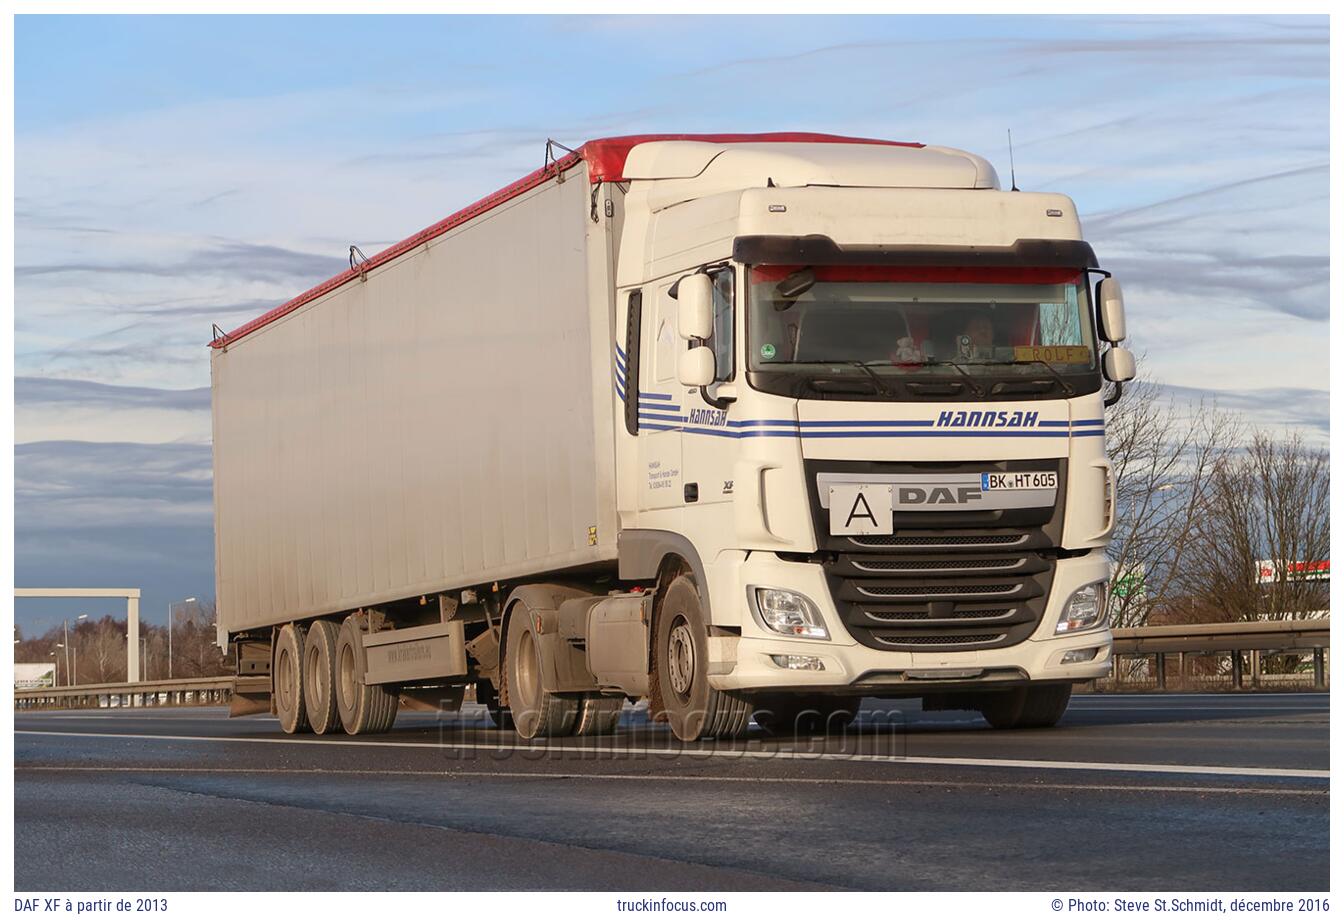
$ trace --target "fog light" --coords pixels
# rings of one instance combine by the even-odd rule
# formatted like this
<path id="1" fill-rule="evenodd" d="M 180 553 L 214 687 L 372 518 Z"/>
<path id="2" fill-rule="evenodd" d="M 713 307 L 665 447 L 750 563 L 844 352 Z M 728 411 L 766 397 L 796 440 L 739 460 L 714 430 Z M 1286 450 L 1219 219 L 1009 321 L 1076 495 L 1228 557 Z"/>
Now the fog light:
<path id="1" fill-rule="evenodd" d="M 1078 589 L 1069 599 L 1061 613 L 1055 629 L 1056 635 L 1094 627 L 1100 622 L 1105 608 L 1105 583 L 1097 582 Z"/>
<path id="2" fill-rule="evenodd" d="M 764 628 L 783 635 L 802 638 L 829 639 L 829 634 L 819 611 L 807 597 L 792 591 L 768 588 L 755 588 L 753 610 L 758 620 Z"/>
<path id="3" fill-rule="evenodd" d="M 770 657 L 776 666 L 787 670 L 821 671 L 825 670 L 822 659 L 812 656 L 772 654 Z"/>
<path id="4" fill-rule="evenodd" d="M 1061 664 L 1064 665 L 1089 662 L 1095 658 L 1101 647 L 1091 647 L 1093 648 L 1071 650 L 1062 655 Z"/>

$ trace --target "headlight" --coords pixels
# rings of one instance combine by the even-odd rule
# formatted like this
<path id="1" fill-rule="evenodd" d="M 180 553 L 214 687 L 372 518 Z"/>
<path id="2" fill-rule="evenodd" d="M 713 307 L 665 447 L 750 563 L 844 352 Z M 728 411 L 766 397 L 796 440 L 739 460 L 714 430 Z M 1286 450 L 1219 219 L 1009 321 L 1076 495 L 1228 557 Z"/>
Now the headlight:
<path id="1" fill-rule="evenodd" d="M 769 630 L 786 636 L 828 640 L 829 634 L 819 610 L 807 597 L 792 591 L 768 588 L 754 588 L 754 610 L 761 625 Z"/>
<path id="2" fill-rule="evenodd" d="M 1076 590 L 1064 606 L 1055 629 L 1056 635 L 1087 629 L 1095 626 L 1100 622 L 1105 610 L 1105 583 L 1097 582 Z"/>

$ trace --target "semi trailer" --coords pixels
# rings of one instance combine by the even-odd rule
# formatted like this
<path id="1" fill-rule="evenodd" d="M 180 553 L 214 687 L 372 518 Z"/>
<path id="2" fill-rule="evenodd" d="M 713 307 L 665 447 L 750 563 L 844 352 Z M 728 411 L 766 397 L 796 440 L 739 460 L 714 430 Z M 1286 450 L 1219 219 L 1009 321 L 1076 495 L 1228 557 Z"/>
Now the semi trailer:
<path id="1" fill-rule="evenodd" d="M 497 723 L 527 738 L 614 731 L 625 702 L 643 700 L 680 740 L 741 736 L 752 722 L 775 733 L 845 724 L 863 698 L 922 698 L 924 709 L 976 709 L 996 728 L 1054 725 L 1065 711 L 1074 684 L 1107 674 L 1112 642 L 1106 619 L 1107 543 L 1115 522 L 1115 478 L 1105 452 L 1104 411 L 1134 374 L 1119 283 L 1100 267 L 1068 196 L 1001 189 L 992 165 L 969 152 L 909 142 L 793 133 L 629 136 L 590 141 L 537 171 L 390 248 L 211 342 L 218 643 L 239 653 L 234 712 L 273 711 L 285 732 L 386 732 L 403 704 L 455 709 L 471 688 Z"/>

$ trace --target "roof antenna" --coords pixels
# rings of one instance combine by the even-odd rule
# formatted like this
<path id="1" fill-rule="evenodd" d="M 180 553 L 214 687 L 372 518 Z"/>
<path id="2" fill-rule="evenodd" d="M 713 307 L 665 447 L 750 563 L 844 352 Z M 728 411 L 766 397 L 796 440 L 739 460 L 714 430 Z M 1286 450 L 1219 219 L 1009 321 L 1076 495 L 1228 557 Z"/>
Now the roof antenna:
<path id="1" fill-rule="evenodd" d="M 1008 143 L 1010 158 L 1010 173 L 1011 191 L 1015 192 L 1020 191 L 1016 185 L 1015 174 L 1015 165 L 1013 157 L 1013 151 L 1011 131 L 1009 127 L 1008 132 Z"/>

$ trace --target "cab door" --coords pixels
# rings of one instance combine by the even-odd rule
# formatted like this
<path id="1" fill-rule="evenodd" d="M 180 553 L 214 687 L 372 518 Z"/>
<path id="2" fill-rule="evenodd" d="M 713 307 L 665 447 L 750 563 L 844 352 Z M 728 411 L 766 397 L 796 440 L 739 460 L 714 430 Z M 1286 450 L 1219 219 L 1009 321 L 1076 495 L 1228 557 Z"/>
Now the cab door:
<path id="1" fill-rule="evenodd" d="M 643 512 L 683 506 L 682 432 L 685 416 L 681 394 L 685 389 L 678 384 L 676 377 L 677 356 L 686 344 L 678 337 L 676 301 L 668 295 L 671 280 L 646 286 L 643 291 L 638 391 L 638 470 L 636 474 L 637 508 Z"/>
<path id="2" fill-rule="evenodd" d="M 733 501 L 733 469 L 738 453 L 736 446 L 744 430 L 735 424 L 741 412 L 734 412 L 734 403 L 720 401 L 717 396 L 731 393 L 737 377 L 735 341 L 735 272 L 731 266 L 721 266 L 708 271 L 713 284 L 714 312 L 713 335 L 706 343 L 715 353 L 715 381 L 703 393 L 698 389 L 683 388 L 686 419 L 683 451 L 684 467 L 684 490 L 689 503 L 709 504 Z M 682 349 L 690 345 L 683 340 Z"/>

